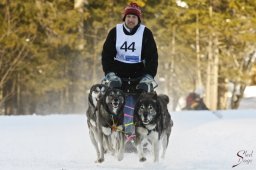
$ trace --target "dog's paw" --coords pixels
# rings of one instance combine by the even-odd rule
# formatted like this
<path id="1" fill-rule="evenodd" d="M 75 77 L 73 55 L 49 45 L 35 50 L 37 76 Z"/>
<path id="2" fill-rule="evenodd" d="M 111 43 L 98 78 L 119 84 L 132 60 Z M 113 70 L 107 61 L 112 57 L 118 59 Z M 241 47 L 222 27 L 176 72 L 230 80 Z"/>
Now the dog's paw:
<path id="1" fill-rule="evenodd" d="M 159 160 L 160 159 L 156 158 L 155 157 L 154 162 L 159 162 Z"/>
<path id="2" fill-rule="evenodd" d="M 141 157 L 139 161 L 141 162 L 145 162 L 146 160 L 145 156 L 144 158 L 143 156 L 142 159 Z"/>
<path id="3" fill-rule="evenodd" d="M 118 161 L 122 161 L 124 157 L 124 155 L 122 154 L 117 156 Z"/>
<path id="4" fill-rule="evenodd" d="M 103 127 L 102 126 L 102 131 L 106 136 L 107 134 L 107 136 L 111 134 L 111 128 Z"/>
<path id="5" fill-rule="evenodd" d="M 148 134 L 148 130 L 142 127 L 138 127 L 137 130 L 137 132 L 143 136 L 146 136 Z"/>
<path id="6" fill-rule="evenodd" d="M 96 125 L 95 121 L 91 119 L 90 122 L 92 125 L 92 126 L 96 127 Z"/>
<path id="7" fill-rule="evenodd" d="M 102 163 L 104 160 L 104 158 L 100 158 L 95 162 L 98 163 Z"/>

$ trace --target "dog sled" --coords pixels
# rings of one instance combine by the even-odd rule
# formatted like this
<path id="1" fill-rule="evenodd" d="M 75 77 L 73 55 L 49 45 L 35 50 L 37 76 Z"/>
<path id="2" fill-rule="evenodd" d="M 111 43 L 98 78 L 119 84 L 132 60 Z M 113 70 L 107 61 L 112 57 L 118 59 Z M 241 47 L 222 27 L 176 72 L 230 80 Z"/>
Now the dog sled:
<path id="1" fill-rule="evenodd" d="M 125 129 L 125 152 L 136 152 L 136 148 L 134 140 L 136 136 L 135 133 L 135 128 L 133 120 L 134 109 L 136 102 L 138 98 L 142 92 L 141 90 L 136 89 L 136 85 L 139 83 L 140 79 L 132 79 L 126 78 L 128 79 L 122 79 L 123 85 L 122 83 L 122 88 L 125 94 L 125 99 L 124 114 L 124 118 L 123 122 Z"/>

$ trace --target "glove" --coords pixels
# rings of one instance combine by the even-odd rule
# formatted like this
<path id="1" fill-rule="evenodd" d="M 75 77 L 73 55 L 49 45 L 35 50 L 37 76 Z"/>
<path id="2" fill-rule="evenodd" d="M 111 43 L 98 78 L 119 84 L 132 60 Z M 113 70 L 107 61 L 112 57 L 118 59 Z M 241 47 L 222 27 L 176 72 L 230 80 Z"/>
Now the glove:
<path id="1" fill-rule="evenodd" d="M 104 84 L 110 87 L 115 88 L 119 88 L 121 87 L 122 83 L 121 79 L 117 76 L 116 75 L 114 72 L 110 72 L 103 78 L 102 83 L 103 84 Z"/>
<path id="2" fill-rule="evenodd" d="M 138 85 L 137 84 L 136 89 L 140 89 L 146 92 L 153 92 L 154 88 L 156 88 L 158 86 L 156 82 L 151 75 L 147 74 L 146 74 L 140 81 Z"/>

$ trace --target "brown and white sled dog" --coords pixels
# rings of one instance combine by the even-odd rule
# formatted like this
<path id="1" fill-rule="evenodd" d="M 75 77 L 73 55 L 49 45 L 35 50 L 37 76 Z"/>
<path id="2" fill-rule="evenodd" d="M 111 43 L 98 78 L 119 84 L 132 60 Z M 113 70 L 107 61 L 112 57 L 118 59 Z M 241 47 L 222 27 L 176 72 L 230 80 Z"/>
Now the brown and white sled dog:
<path id="1" fill-rule="evenodd" d="M 101 137 L 107 137 L 107 138 L 109 142 L 107 145 L 111 145 L 107 148 L 112 148 L 113 154 L 115 154 L 116 155 L 118 160 L 120 161 L 123 159 L 124 153 L 124 136 L 125 138 L 124 132 L 123 119 L 124 115 L 123 110 L 125 103 L 125 95 L 121 90 L 113 88 L 109 88 L 106 92 L 102 99 L 102 103 L 100 106 L 97 119 L 97 123 L 98 129 L 100 134 L 102 134 L 99 139 L 99 142 L 102 143 L 103 141 Z"/>
<path id="2" fill-rule="evenodd" d="M 134 113 L 134 119 L 136 138 L 135 142 L 138 153 L 140 162 L 146 161 L 144 145 L 146 143 L 151 146 L 150 152 L 153 153 L 153 157 L 155 162 L 159 161 L 160 145 L 162 145 L 162 153 L 161 157 L 164 158 L 166 150 L 168 145 L 172 127 L 173 126 L 173 122 L 167 108 L 167 104 L 169 103 L 169 97 L 165 95 L 158 95 L 155 92 L 151 93 L 142 93 L 136 103 Z"/>
<path id="3" fill-rule="evenodd" d="M 88 97 L 88 108 L 86 112 L 87 120 L 88 127 L 91 140 L 96 150 L 97 154 L 97 162 L 101 162 L 105 159 L 103 157 L 102 159 L 102 154 L 100 153 L 99 144 L 99 135 L 96 124 L 96 113 L 99 108 L 99 105 L 101 102 L 102 97 L 104 96 L 108 88 L 106 85 L 100 84 L 94 84 L 90 89 L 90 91 Z"/>

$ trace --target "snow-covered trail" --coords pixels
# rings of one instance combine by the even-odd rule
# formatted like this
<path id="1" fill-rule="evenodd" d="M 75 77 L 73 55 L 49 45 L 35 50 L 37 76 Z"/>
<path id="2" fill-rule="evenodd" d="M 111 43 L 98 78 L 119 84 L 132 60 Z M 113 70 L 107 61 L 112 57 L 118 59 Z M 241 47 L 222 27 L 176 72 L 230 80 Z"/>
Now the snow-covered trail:
<path id="1" fill-rule="evenodd" d="M 85 114 L 75 115 L 24 116 L 0 116 L 0 170 L 74 170 L 97 169 L 111 170 L 130 169 L 145 169 L 188 170 L 215 170 L 238 169 L 244 169 L 251 170 L 256 169 L 256 138 L 256 110 L 242 110 L 230 111 L 217 111 L 224 116 L 220 119 L 210 112 L 206 111 L 199 111 L 175 112 L 171 114 L 174 121 L 174 126 L 165 160 L 162 160 L 158 163 L 152 163 L 152 157 L 148 155 L 148 160 L 144 163 L 138 162 L 138 156 L 134 153 L 125 153 L 124 159 L 120 162 L 110 155 L 106 155 L 105 160 L 102 164 L 93 163 L 96 159 L 96 154 L 89 138 Z M 240 164 L 234 168 L 231 167 L 236 164 Z M 240 154 L 243 158 L 236 156 Z"/>

